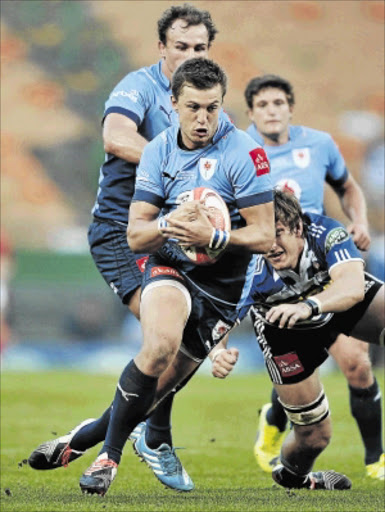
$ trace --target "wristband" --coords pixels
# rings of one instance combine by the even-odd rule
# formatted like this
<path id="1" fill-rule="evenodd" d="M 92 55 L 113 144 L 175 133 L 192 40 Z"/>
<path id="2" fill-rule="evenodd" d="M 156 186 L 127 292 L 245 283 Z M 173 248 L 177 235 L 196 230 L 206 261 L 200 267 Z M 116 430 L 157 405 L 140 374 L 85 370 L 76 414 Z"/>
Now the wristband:
<path id="1" fill-rule="evenodd" d="M 228 244 L 230 240 L 230 233 L 229 231 L 217 229 L 213 228 L 213 229 L 210 241 L 208 247 L 213 250 L 224 250 Z"/>
<path id="2" fill-rule="evenodd" d="M 216 351 L 215 351 L 214 355 L 211 360 L 212 364 L 213 364 L 221 352 L 222 353 L 223 351 L 227 351 L 227 349 L 223 348 L 221 348 Z"/>
<path id="3" fill-rule="evenodd" d="M 160 216 L 158 219 L 158 230 L 161 235 L 163 235 L 161 228 L 165 228 L 168 227 L 167 219 L 169 215 L 170 214 L 168 214 L 164 216 Z"/>
<path id="4" fill-rule="evenodd" d="M 311 310 L 311 316 L 317 316 L 321 314 L 322 312 L 322 307 L 321 302 L 317 299 L 313 297 L 314 298 L 307 298 L 303 303 L 307 305 Z"/>

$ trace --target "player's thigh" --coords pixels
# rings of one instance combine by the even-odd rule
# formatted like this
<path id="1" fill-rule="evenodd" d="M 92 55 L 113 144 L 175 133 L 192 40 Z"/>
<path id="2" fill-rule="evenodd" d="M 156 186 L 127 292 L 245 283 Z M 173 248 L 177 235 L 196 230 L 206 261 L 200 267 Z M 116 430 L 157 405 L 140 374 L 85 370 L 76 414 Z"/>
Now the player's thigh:
<path id="1" fill-rule="evenodd" d="M 155 348 L 163 345 L 176 352 L 180 345 L 183 335 L 183 331 L 187 321 L 190 312 L 190 308 L 188 292 L 181 284 L 171 280 L 156 281 L 156 286 L 148 285 L 142 292 L 140 315 L 143 333 L 143 343 L 148 349 L 152 346 Z"/>
<path id="2" fill-rule="evenodd" d="M 385 307 L 384 302 L 385 288 L 383 284 L 379 289 L 362 317 L 354 328 L 351 334 L 367 342 L 375 344 L 380 344 L 380 336 L 384 329 L 385 319 Z"/>
<path id="3" fill-rule="evenodd" d="M 273 384 L 279 396 L 280 401 L 289 406 L 302 406 L 310 404 L 317 400 L 323 392 L 323 387 L 319 377 L 318 369 L 313 374 L 300 382 L 285 385 Z"/>
<path id="4" fill-rule="evenodd" d="M 108 285 L 124 304 L 128 305 L 131 311 L 138 317 L 138 305 L 135 299 L 136 292 L 140 288 L 142 280 L 143 263 L 147 259 L 145 255 L 137 255 L 132 252 L 127 243 L 126 234 L 125 230 L 117 226 L 102 222 L 94 221 L 90 226 L 88 232 L 88 238 L 91 254 L 98 270 Z"/>
<path id="5" fill-rule="evenodd" d="M 340 334 L 332 345 L 328 349 L 329 353 L 335 360 L 342 371 L 345 375 L 353 369 L 362 366 L 370 366 L 369 349 L 369 344 L 353 337 Z"/>

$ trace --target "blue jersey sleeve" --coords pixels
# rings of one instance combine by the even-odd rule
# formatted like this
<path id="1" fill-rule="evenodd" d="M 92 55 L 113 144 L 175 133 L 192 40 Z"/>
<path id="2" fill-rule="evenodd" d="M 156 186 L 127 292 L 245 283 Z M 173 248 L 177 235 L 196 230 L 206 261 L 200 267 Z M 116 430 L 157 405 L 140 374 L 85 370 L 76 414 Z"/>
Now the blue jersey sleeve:
<path id="1" fill-rule="evenodd" d="M 104 118 L 110 113 L 120 113 L 130 118 L 139 126 L 142 122 L 149 104 L 150 84 L 144 73 L 140 70 L 129 74 L 118 83 L 111 93 L 105 104 Z"/>
<path id="2" fill-rule="evenodd" d="M 273 189 L 270 171 L 270 165 L 264 149 L 258 146 L 248 134 L 239 130 L 235 130 L 234 136 L 231 140 L 231 150 L 228 155 L 229 167 L 231 175 L 230 178 L 233 185 L 237 206 L 240 209 L 249 207 L 269 202 L 273 200 Z"/>
<path id="3" fill-rule="evenodd" d="M 324 226 L 326 229 L 320 238 L 320 243 L 322 246 L 329 274 L 332 268 L 340 264 L 353 261 L 364 261 L 359 251 L 355 245 L 351 237 L 343 225 L 336 220 L 324 217 L 325 221 Z"/>
<path id="4" fill-rule="evenodd" d="M 345 161 L 337 145 L 334 141 L 330 135 L 328 134 L 326 144 L 326 149 L 328 156 L 328 165 L 326 177 L 326 181 L 335 189 L 339 189 L 346 181 L 349 174 L 346 165 Z"/>
<path id="5" fill-rule="evenodd" d="M 132 201 L 144 201 L 150 203 L 159 208 L 162 208 L 165 198 L 162 176 L 162 148 L 167 143 L 163 132 L 147 145 L 145 146 L 137 169 L 134 195 Z"/>

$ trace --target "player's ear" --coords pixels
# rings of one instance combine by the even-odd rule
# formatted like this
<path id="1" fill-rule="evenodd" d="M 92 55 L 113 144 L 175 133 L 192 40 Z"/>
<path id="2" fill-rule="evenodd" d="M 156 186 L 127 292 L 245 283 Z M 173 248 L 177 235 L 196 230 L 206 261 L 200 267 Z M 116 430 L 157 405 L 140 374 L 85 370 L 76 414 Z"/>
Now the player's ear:
<path id="1" fill-rule="evenodd" d="M 302 238 L 303 234 L 303 225 L 302 221 L 299 221 L 295 229 L 295 233 L 298 238 Z"/>
<path id="2" fill-rule="evenodd" d="M 161 42 L 163 41 L 158 41 L 158 47 L 160 55 L 162 59 L 165 59 L 165 45 Z"/>
<path id="3" fill-rule="evenodd" d="M 171 96 L 171 100 L 172 106 L 176 113 L 177 111 L 178 113 L 177 102 L 177 101 L 175 97 L 173 96 Z"/>

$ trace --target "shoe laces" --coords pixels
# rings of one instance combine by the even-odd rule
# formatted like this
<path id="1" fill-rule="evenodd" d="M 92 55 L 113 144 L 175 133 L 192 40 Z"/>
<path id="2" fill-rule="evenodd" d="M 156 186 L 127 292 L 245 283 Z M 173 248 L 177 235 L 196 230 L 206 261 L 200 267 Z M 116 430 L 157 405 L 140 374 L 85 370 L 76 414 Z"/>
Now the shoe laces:
<path id="1" fill-rule="evenodd" d="M 118 464 L 114 461 L 110 459 L 102 459 L 100 460 L 96 459 L 93 464 L 89 467 L 85 474 L 90 474 L 96 471 L 112 467 L 113 468 L 117 468 Z"/>
<path id="2" fill-rule="evenodd" d="M 176 448 L 171 449 L 168 445 L 164 445 L 158 450 L 159 456 L 159 460 L 163 470 L 168 474 L 173 474 L 177 473 L 181 463 L 175 453 Z"/>

